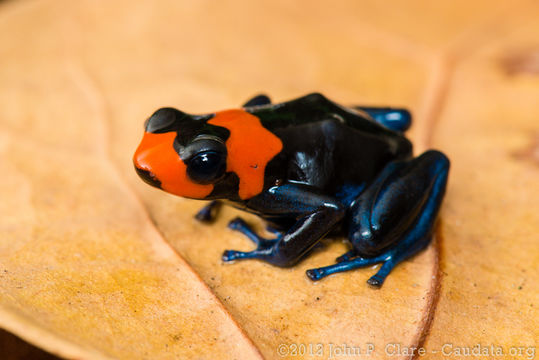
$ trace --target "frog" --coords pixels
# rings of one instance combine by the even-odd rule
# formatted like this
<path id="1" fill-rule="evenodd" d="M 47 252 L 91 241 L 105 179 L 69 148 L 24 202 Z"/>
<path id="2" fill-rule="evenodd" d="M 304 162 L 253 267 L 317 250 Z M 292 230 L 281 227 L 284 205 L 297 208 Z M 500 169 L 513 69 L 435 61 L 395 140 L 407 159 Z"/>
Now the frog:
<path id="1" fill-rule="evenodd" d="M 320 93 L 312 93 L 286 102 L 274 103 L 264 94 L 253 97 L 241 107 L 199 115 L 191 114 L 169 107 L 159 108 L 145 121 L 143 138 L 133 156 L 134 168 L 142 180 L 152 186 L 181 197 L 211 201 L 194 216 L 200 221 L 213 222 L 222 203 L 256 215 L 266 221 L 268 230 L 273 236 L 263 237 L 240 217 L 230 220 L 228 227 L 243 234 L 255 244 L 252 251 L 224 250 L 222 262 L 256 259 L 281 268 L 290 268 L 309 256 L 327 235 L 344 234 L 348 248 L 333 264 L 306 270 L 306 276 L 313 281 L 318 281 L 330 275 L 379 264 L 378 271 L 367 280 L 367 284 L 379 288 L 397 265 L 425 249 L 431 241 L 447 185 L 450 161 L 441 151 L 430 149 L 414 157 L 412 143 L 405 135 L 412 122 L 411 112 L 403 108 L 360 106 L 344 106 L 330 100 Z"/>

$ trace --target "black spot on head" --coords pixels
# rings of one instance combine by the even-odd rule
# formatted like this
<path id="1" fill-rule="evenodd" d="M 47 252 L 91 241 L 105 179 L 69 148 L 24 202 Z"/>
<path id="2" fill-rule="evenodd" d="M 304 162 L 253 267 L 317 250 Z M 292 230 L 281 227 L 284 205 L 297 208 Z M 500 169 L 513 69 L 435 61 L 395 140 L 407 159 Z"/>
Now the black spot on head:
<path id="1" fill-rule="evenodd" d="M 172 108 L 161 108 L 152 114 L 145 124 L 145 131 L 153 133 L 162 133 L 167 132 L 173 130 L 178 120 L 182 118 L 185 114 L 176 109 Z"/>

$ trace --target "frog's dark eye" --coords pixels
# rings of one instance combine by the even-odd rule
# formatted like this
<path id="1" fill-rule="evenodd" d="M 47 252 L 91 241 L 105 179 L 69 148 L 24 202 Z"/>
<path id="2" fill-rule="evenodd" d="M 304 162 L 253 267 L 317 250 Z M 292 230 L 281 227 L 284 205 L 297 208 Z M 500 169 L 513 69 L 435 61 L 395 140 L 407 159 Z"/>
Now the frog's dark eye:
<path id="1" fill-rule="evenodd" d="M 179 152 L 180 156 L 187 166 L 187 173 L 190 179 L 199 184 L 207 184 L 214 183 L 224 176 L 226 169 L 227 148 L 222 139 L 209 135 L 200 135 L 185 147 L 180 148 Z"/>
<path id="2" fill-rule="evenodd" d="M 215 151 L 204 151 L 197 154 L 190 159 L 187 164 L 187 173 L 190 179 L 200 184 L 208 184 L 213 183 L 221 178 L 226 173 L 226 154 Z"/>

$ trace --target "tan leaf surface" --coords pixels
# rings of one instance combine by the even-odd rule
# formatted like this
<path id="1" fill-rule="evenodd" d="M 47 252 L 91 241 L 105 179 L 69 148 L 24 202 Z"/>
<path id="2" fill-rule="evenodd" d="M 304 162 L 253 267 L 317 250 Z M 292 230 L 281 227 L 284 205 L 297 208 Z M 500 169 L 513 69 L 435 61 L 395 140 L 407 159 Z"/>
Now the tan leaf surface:
<path id="1" fill-rule="evenodd" d="M 0 162 L 5 170 L 0 182 L 0 326 L 49 351 L 71 358 L 206 358 L 233 359 L 280 358 L 279 345 L 292 352 L 294 344 L 312 345 L 327 358 L 332 344 L 374 348 L 371 358 L 386 358 L 385 345 L 398 342 L 404 348 L 421 345 L 434 316 L 434 325 L 425 344 L 431 358 L 448 341 L 472 346 L 478 341 L 532 346 L 537 338 L 537 222 L 536 192 L 529 192 L 538 179 L 535 152 L 537 77 L 518 68 L 533 69 L 533 49 L 539 47 L 536 24 L 513 31 L 517 24 L 534 24 L 529 2 L 395 2 L 390 6 L 376 2 L 298 2 L 122 1 L 12 0 L 0 4 Z M 132 170 L 131 156 L 142 135 L 142 121 L 158 107 L 171 106 L 195 113 L 234 107 L 261 90 L 279 101 L 317 90 L 342 103 L 407 106 L 417 115 L 411 133 L 419 152 L 433 144 L 450 155 L 453 166 L 438 238 L 426 251 L 397 267 L 381 290 L 373 290 L 364 283 L 377 269 L 369 268 L 331 277 L 313 285 L 303 274 L 306 268 L 329 264 L 346 249 L 341 239 L 328 239 L 323 249 L 293 269 L 279 269 L 255 260 L 224 265 L 219 259 L 224 249 L 251 249 L 251 242 L 226 228 L 228 220 L 240 214 L 263 232 L 260 220 L 226 208 L 212 227 L 197 223 L 192 216 L 203 204 L 174 197 L 145 186 Z M 442 244 L 441 262 L 444 276 L 439 276 L 437 242 Z M 501 209 L 514 211 L 509 225 Z M 511 51 L 520 51 L 506 72 Z M 290 358 L 321 358 L 308 353 L 300 357 L 288 352 Z M 505 330 L 497 330 L 501 315 Z M 390 358 L 409 358 L 403 353 Z"/>
<path id="2" fill-rule="evenodd" d="M 444 335 L 428 337 L 426 348 L 441 350 L 446 345 L 446 354 L 440 353 L 433 358 L 445 358 L 460 347 L 471 347 L 481 344 L 485 347 L 492 345 L 503 351 L 505 359 L 531 359 L 539 340 L 539 137 L 539 77 L 532 71 L 539 63 L 537 56 L 539 49 L 539 7 L 536 3 L 534 7 L 523 9 L 500 25 L 500 36 L 482 45 L 455 67 L 454 74 L 433 140 L 436 146 L 445 150 L 454 161 L 452 169 L 452 185 L 448 191 L 443 220 L 443 233 L 441 269 L 443 273 L 442 290 L 431 333 Z"/>

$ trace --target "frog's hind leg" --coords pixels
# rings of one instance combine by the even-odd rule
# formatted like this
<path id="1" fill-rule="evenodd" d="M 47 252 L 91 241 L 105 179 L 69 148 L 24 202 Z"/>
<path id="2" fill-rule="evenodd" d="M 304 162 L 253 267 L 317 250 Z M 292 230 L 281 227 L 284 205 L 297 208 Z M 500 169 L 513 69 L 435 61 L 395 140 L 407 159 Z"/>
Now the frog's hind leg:
<path id="1" fill-rule="evenodd" d="M 388 275 L 396 265 L 423 249 L 429 244 L 436 219 L 445 190 L 450 161 L 441 153 L 436 151 L 428 151 L 417 158 L 410 160 L 393 162 L 387 165 L 379 176 L 356 200 L 349 209 L 352 215 L 349 231 L 349 239 L 353 245 L 356 253 L 346 254 L 344 261 L 322 268 L 308 270 L 307 275 L 313 280 L 318 280 L 328 275 L 379 263 L 383 263 L 377 273 L 368 280 L 369 285 L 380 287 Z M 362 255 L 353 258 L 355 254 Z"/>
<path id="2" fill-rule="evenodd" d="M 365 107 L 359 106 L 353 108 L 366 112 L 370 116 L 377 122 L 392 130 L 401 132 L 405 132 L 411 126 L 411 122 L 412 118 L 410 112 L 405 109 L 382 108 L 372 107 Z"/>

